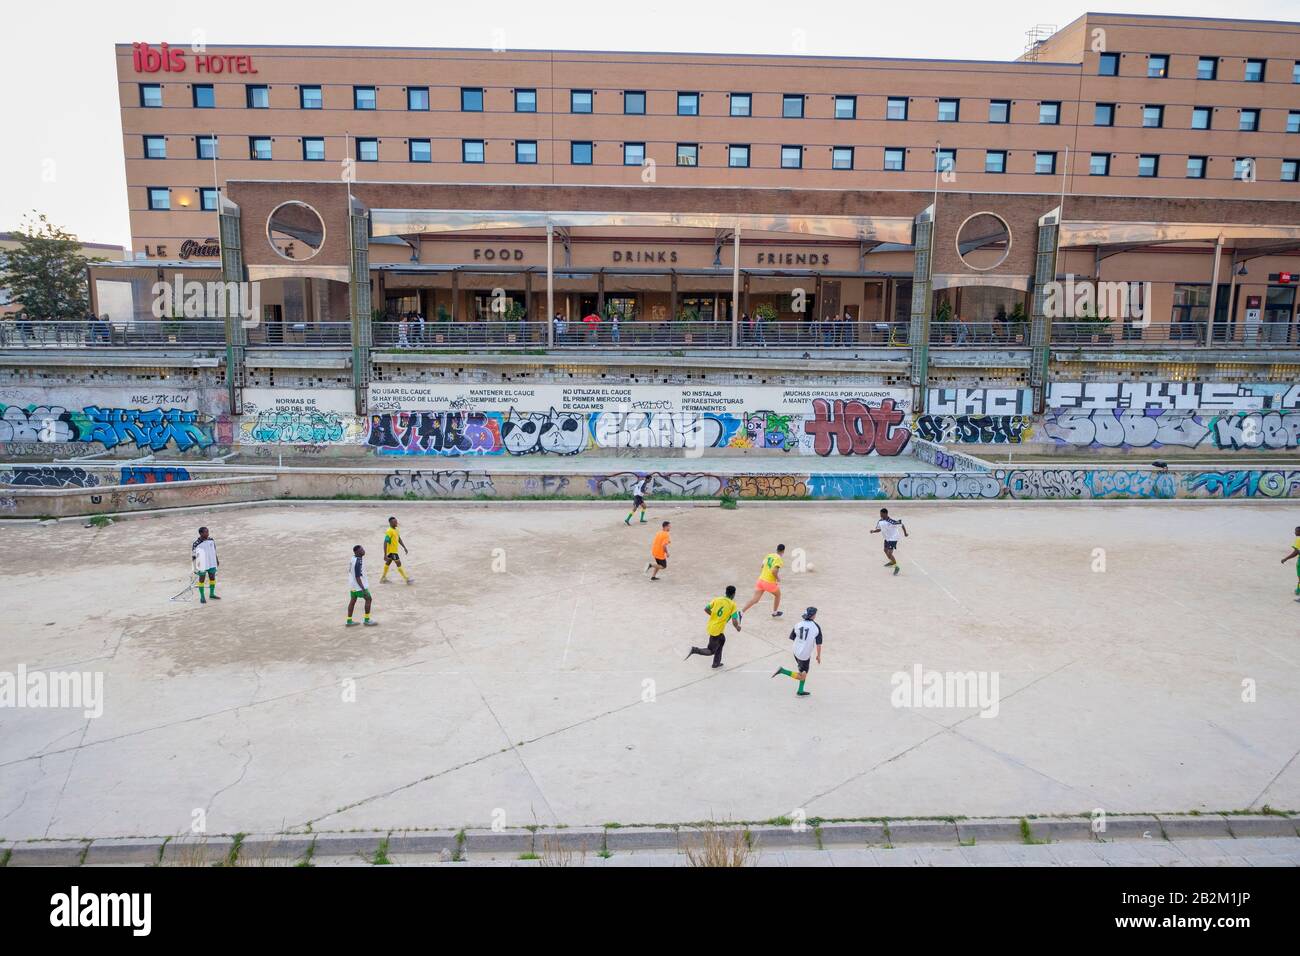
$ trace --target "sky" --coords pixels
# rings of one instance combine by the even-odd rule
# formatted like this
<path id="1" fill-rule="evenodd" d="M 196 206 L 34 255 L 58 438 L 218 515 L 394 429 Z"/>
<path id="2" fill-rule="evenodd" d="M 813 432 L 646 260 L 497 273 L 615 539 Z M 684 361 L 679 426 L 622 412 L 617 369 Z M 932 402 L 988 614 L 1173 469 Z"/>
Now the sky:
<path id="1" fill-rule="evenodd" d="M 0 232 L 15 228 L 35 209 L 86 241 L 131 245 L 113 44 L 136 41 L 223 44 L 308 44 L 602 50 L 924 57 L 959 59 L 1015 59 L 1024 49 L 1026 31 L 1038 24 L 1066 25 L 1089 9 L 1078 0 L 996 0 L 981 3 L 959 0 L 883 4 L 851 0 L 755 0 L 708 3 L 698 0 L 527 0 L 494 0 L 490 3 L 322 0 L 307 3 L 225 0 L 219 4 L 85 0 L 5 0 L 0 56 L 0 88 L 6 91 L 3 113 L 4 147 L 0 149 Z M 1106 12 L 1276 20 L 1300 20 L 1300 0 L 1239 0 L 1227 6 L 1218 0 L 1099 0 L 1094 9 Z"/>

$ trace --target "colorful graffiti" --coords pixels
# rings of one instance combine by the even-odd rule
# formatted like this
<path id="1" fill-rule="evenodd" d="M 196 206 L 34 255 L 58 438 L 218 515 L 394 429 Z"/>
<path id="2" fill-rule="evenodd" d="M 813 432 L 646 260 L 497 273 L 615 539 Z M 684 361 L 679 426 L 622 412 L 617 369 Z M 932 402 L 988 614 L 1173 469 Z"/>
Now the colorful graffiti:
<path id="1" fill-rule="evenodd" d="M 1185 480 L 1185 488 L 1189 493 L 1204 492 L 1206 496 L 1219 498 L 1250 497 L 1278 498 L 1283 497 L 1300 497 L 1300 471 L 1237 470 L 1233 471 L 1210 471 L 1188 474 Z"/>
<path id="2" fill-rule="evenodd" d="M 1210 435 L 1210 429 L 1196 413 L 1150 409 L 1138 411 L 1110 409 L 1089 411 L 1070 410 L 1050 412 L 1043 417 L 1043 432 L 1056 443 L 1078 447 L 1141 448 L 1165 446 L 1196 447 Z"/>
<path id="3" fill-rule="evenodd" d="M 1232 450 L 1245 449 L 1294 449 L 1300 447 L 1300 413 L 1260 412 L 1243 412 L 1238 414 L 1217 416 L 1211 424 L 1215 443 L 1219 448 Z"/>
<path id="4" fill-rule="evenodd" d="M 172 446 L 181 451 L 196 447 L 201 449 L 213 444 L 213 437 L 198 424 L 198 412 L 175 408 L 167 409 L 102 408 L 97 406 L 87 406 L 83 410 L 88 420 L 90 434 L 82 433 L 82 440 L 101 443 L 108 450 L 127 443 L 154 451 L 160 451 Z"/>
<path id="5" fill-rule="evenodd" d="M 979 387 L 975 388 L 931 388 L 927 390 L 925 411 L 932 415 L 963 416 L 1014 416 L 1027 414 L 1032 411 L 1033 390 L 1025 388 Z"/>
<path id="6" fill-rule="evenodd" d="M 787 452 L 799 446 L 799 438 L 793 423 L 801 421 L 801 417 L 761 410 L 744 414 L 744 429 L 738 429 L 728 444 L 733 447 L 772 449 Z"/>
<path id="7" fill-rule="evenodd" d="M 492 455 L 503 453 L 503 427 L 498 415 L 466 412 L 397 412 L 371 416 L 366 443 L 380 454 Z"/>
<path id="8" fill-rule="evenodd" d="M 896 497 L 904 499 L 927 499 L 950 500 L 975 499 L 996 499 L 1003 495 L 1003 484 L 991 474 L 923 473 L 912 473 L 897 478 Z"/>
<path id="9" fill-rule="evenodd" d="M 77 441 L 79 433 L 70 412 L 61 406 L 10 406 L 0 406 L 0 442 L 33 443 L 59 443 Z"/>
<path id="10" fill-rule="evenodd" d="M 441 498 L 446 497 L 470 497 L 495 495 L 495 489 L 490 476 L 483 472 L 455 471 L 396 471 L 385 477 L 383 491 L 385 495 Z"/>
<path id="11" fill-rule="evenodd" d="M 1000 416 L 982 415 L 943 415 L 927 414 L 914 417 L 913 427 L 916 437 L 945 444 L 1020 444 L 1030 440 L 1033 434 L 1033 419 L 1027 415 L 1004 415 Z"/>
<path id="12" fill-rule="evenodd" d="M 590 415 L 590 430 L 593 443 L 599 448 L 630 449 L 650 448 L 659 449 L 698 449 L 725 446 L 738 431 L 741 422 L 736 417 L 710 414 L 633 412 L 603 412 Z"/>
<path id="13" fill-rule="evenodd" d="M 512 408 L 504 417 L 501 424 L 501 438 L 506 451 L 513 455 L 521 455 L 545 453 L 567 456 L 577 454 L 587 447 L 587 416 L 579 413 L 560 413 L 553 409 L 544 413 L 521 413 Z"/>
<path id="14" fill-rule="evenodd" d="M 824 473 L 809 475 L 807 484 L 809 495 L 815 498 L 850 499 L 875 499 L 888 497 L 887 490 L 880 476 L 872 474 L 848 474 Z"/>
<path id="15" fill-rule="evenodd" d="M 23 487 L 64 488 L 86 488 L 100 486 L 99 475 L 79 467 L 51 466 L 22 466 L 0 473 L 0 484 Z"/>
<path id="16" fill-rule="evenodd" d="M 813 454 L 826 458 L 837 451 L 840 455 L 867 455 L 873 453 L 883 456 L 897 456 L 906 447 L 911 436 L 910 430 L 903 424 L 904 413 L 896 408 L 893 399 L 884 399 L 878 407 L 871 407 L 859 401 L 830 400 L 818 398 L 813 401 L 813 416 L 804 421 L 804 433 L 812 437 Z"/>
<path id="17" fill-rule="evenodd" d="M 123 466 L 120 470 L 120 478 L 119 483 L 123 485 L 165 483 L 190 480 L 190 475 L 187 469 L 183 467 L 146 466 Z"/>
<path id="18" fill-rule="evenodd" d="M 802 498 L 808 496 L 808 485 L 800 475 L 788 474 L 774 474 L 770 475 L 734 475 L 728 482 L 727 493 L 737 498 Z"/>
<path id="19" fill-rule="evenodd" d="M 319 445 L 332 444 L 356 444 L 361 442 L 365 433 L 365 419 L 353 415 L 319 410 L 271 410 L 257 413 L 255 417 L 244 416 L 240 426 L 240 442 L 244 444 Z"/>

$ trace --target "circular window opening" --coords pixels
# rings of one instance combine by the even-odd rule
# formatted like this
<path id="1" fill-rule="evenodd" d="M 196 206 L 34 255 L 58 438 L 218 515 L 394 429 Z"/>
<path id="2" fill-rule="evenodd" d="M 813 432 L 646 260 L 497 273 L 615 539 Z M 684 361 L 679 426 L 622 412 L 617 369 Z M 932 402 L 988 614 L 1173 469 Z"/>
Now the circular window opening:
<path id="1" fill-rule="evenodd" d="M 969 268 L 976 271 L 989 271 L 1002 264 L 1009 254 L 1011 246 L 1011 234 L 1008 224 L 1000 217 L 991 213 L 983 212 L 971 216 L 959 228 L 956 239 L 957 251 L 960 259 Z"/>
<path id="2" fill-rule="evenodd" d="M 267 234 L 270 244 L 277 254 L 286 260 L 305 261 L 315 256 L 323 246 L 326 231 L 323 219 L 313 207 L 301 201 L 287 201 L 276 207 L 267 219 Z"/>

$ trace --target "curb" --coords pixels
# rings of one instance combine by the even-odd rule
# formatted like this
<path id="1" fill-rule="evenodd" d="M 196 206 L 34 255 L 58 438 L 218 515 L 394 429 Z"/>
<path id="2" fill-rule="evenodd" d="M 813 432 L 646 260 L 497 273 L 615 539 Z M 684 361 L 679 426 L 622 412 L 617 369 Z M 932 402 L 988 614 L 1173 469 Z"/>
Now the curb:
<path id="1" fill-rule="evenodd" d="M 131 864 L 148 865 L 157 863 L 161 859 L 165 842 L 163 838 L 107 838 L 93 840 L 84 860 L 85 865 L 116 864 Z"/>
<path id="2" fill-rule="evenodd" d="M 11 854 L 7 866 L 80 866 L 89 845 L 89 841 L 81 840 L 53 840 L 24 843 L 16 842 L 10 845 Z"/>
<path id="3" fill-rule="evenodd" d="M 1218 814 L 1178 817 L 1156 817 L 1166 839 L 1189 838 L 1232 838 L 1226 817 Z"/>

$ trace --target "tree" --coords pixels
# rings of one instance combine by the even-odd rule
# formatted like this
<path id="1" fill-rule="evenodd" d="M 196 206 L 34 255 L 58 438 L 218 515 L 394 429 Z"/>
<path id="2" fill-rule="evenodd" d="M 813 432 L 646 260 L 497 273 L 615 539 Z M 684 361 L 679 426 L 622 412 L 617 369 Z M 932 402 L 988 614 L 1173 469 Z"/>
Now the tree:
<path id="1" fill-rule="evenodd" d="M 3 253 L 0 276 L 11 297 L 29 316 L 39 319 L 83 318 L 89 308 L 88 266 L 103 259 L 92 259 L 82 255 L 80 242 L 76 236 L 51 223 L 44 214 L 36 214 L 35 219 L 28 218 L 14 235 L 19 245 Z"/>

